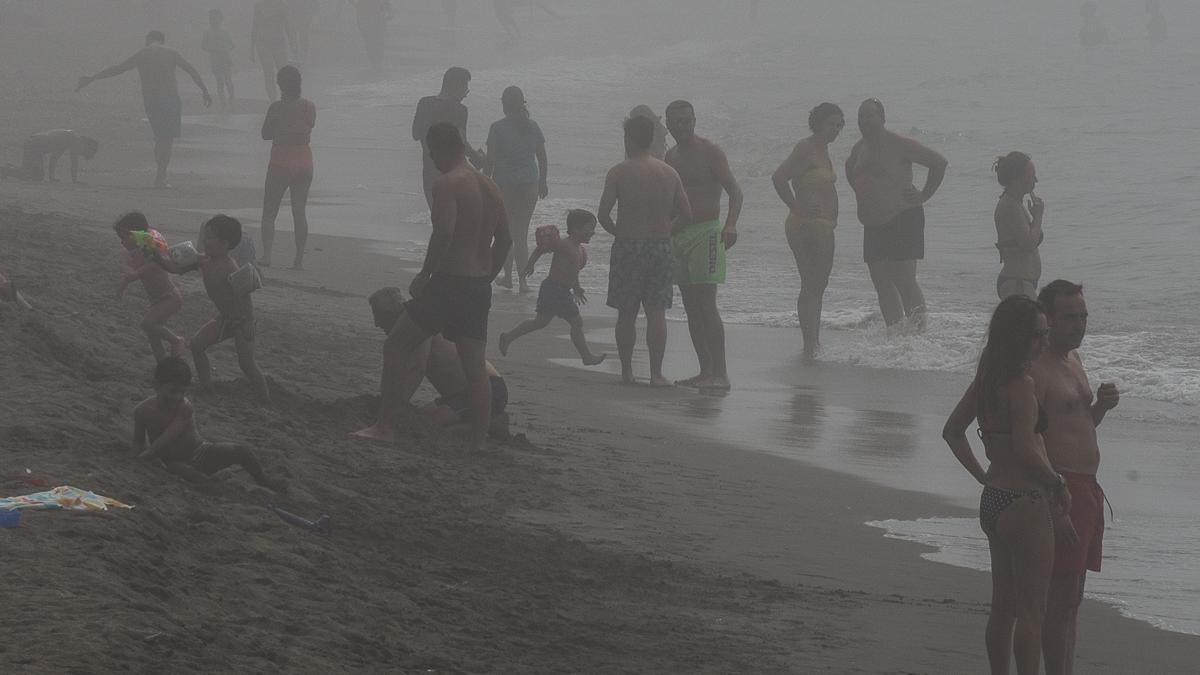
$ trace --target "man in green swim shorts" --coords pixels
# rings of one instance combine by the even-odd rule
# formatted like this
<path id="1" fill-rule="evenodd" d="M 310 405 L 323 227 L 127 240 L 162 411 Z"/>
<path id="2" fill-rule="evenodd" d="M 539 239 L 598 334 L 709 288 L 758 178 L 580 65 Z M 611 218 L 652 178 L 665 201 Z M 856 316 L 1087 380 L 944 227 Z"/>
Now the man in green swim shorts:
<path id="1" fill-rule="evenodd" d="M 666 108 L 666 126 L 677 144 L 667 152 L 665 160 L 680 176 L 692 208 L 693 218 L 673 233 L 673 274 L 675 283 L 679 286 L 688 322 L 689 330 L 699 363 L 700 374 L 675 384 L 712 392 L 724 392 L 730 389 L 726 363 L 725 332 L 716 302 L 717 286 L 726 279 L 726 250 L 733 246 L 737 238 L 736 227 L 743 201 L 742 191 L 732 173 L 725 152 L 716 144 L 695 134 L 696 119 L 693 104 L 678 99 Z M 728 194 L 728 211 L 724 225 L 720 222 L 722 193 Z"/>

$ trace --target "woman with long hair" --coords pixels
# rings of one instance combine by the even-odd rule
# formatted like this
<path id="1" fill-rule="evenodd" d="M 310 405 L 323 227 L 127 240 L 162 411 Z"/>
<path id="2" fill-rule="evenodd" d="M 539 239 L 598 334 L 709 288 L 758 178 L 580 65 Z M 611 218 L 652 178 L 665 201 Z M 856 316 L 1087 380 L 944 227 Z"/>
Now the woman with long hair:
<path id="1" fill-rule="evenodd" d="M 789 209 L 785 227 L 786 239 L 793 253 L 801 281 L 801 289 L 797 299 L 797 313 L 804 343 L 803 350 L 806 359 L 815 359 L 819 346 L 819 336 L 823 297 L 832 269 L 835 244 L 834 231 L 837 225 L 839 209 L 835 172 L 828 148 L 845 126 L 844 114 L 836 104 L 826 102 L 819 105 L 810 112 L 808 123 L 812 135 L 797 144 L 791 154 L 773 174 L 773 182 L 778 195 Z"/>
<path id="2" fill-rule="evenodd" d="M 264 255 L 260 263 L 263 267 L 271 265 L 275 230 L 275 223 L 284 193 L 289 191 L 293 217 L 296 248 L 293 267 L 302 270 L 308 230 L 306 206 L 314 168 L 310 143 L 311 133 L 316 121 L 316 111 L 313 103 L 301 97 L 301 74 L 297 68 L 289 65 L 279 69 L 277 80 L 281 93 L 281 99 L 270 104 L 262 129 L 262 138 L 273 142 L 265 183 L 261 234 L 263 243 Z"/>
<path id="3" fill-rule="evenodd" d="M 548 166 L 544 135 L 535 121 L 531 118 L 522 90 L 514 85 L 503 90 L 502 104 L 505 117 L 491 125 L 487 141 L 487 161 L 491 168 L 491 176 L 502 192 L 514 246 L 505 264 L 503 279 L 496 283 L 511 290 L 514 264 L 518 273 L 520 293 L 526 293 L 530 291 L 524 272 L 528 259 L 528 244 L 529 228 L 537 200 L 548 196 L 547 174 Z"/>
<path id="4" fill-rule="evenodd" d="M 1070 498 L 1063 477 L 1054 471 L 1048 460 L 1041 433 L 1046 430 L 1046 417 L 1038 402 L 1028 367 L 1046 346 L 1048 331 L 1046 318 L 1037 302 L 1023 295 L 1014 295 L 1000 302 L 993 314 L 975 377 L 945 424 L 943 436 L 957 459 L 983 487 L 980 504 L 980 525 L 987 537 L 991 554 L 992 600 L 985 641 L 992 674 L 1007 673 L 1011 654 L 1015 657 L 1018 675 L 1039 673 L 1042 656 L 1042 626 L 1055 549 L 1051 509 L 1068 510 Z M 965 432 L 975 419 L 990 464 L 986 470 L 979 464 Z"/>
<path id="5" fill-rule="evenodd" d="M 994 215 L 998 249 L 1003 266 L 996 283 L 997 294 L 1001 300 L 1011 295 L 1020 294 L 1036 299 L 1042 267 L 1039 248 L 1044 238 L 1042 227 L 1044 202 L 1032 193 L 1037 182 L 1036 169 L 1029 155 L 1014 151 L 997 159 L 993 166 L 998 181 L 1004 190 L 999 199 Z"/>

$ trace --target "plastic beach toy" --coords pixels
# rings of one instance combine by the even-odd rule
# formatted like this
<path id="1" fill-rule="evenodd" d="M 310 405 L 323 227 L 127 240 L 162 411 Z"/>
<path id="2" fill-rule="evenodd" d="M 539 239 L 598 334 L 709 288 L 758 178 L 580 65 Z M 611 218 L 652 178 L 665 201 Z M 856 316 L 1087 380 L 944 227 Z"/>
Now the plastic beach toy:
<path id="1" fill-rule="evenodd" d="M 199 254 L 194 245 L 191 241 L 185 241 L 169 247 L 167 252 L 173 261 L 181 268 L 189 268 L 195 266 L 199 261 Z"/>
<path id="2" fill-rule="evenodd" d="M 169 251 L 169 246 L 167 241 L 163 235 L 158 231 L 154 229 L 148 229 L 144 231 L 131 231 L 130 234 L 134 241 L 136 247 L 148 258 L 153 258 L 162 255 L 167 255 Z"/>
<path id="3" fill-rule="evenodd" d="M 230 283 L 236 295 L 245 295 L 253 292 L 261 287 L 261 279 L 255 265 L 248 263 L 243 265 L 228 277 Z"/>
<path id="4" fill-rule="evenodd" d="M 558 228 L 554 225 L 544 225 L 535 229 L 535 241 L 537 248 L 549 250 L 560 241 L 561 236 Z"/>

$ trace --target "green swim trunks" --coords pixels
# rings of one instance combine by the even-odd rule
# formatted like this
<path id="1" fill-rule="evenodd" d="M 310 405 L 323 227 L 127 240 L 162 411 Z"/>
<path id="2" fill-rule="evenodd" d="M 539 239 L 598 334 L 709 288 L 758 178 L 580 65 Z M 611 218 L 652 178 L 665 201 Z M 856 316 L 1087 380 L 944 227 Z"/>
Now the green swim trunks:
<path id="1" fill-rule="evenodd" d="M 688 226 L 672 236 L 673 248 L 673 275 L 676 285 L 682 286 L 704 284 L 720 284 L 726 281 L 726 252 L 722 237 L 723 226 L 718 219 Z"/>

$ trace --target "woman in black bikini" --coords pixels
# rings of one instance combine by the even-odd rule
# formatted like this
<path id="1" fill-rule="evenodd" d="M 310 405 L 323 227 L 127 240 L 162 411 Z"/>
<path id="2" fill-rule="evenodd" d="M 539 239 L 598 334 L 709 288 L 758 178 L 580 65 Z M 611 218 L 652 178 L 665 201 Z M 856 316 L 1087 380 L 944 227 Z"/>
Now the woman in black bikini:
<path id="1" fill-rule="evenodd" d="M 993 166 L 999 182 L 1004 188 L 994 213 L 998 249 L 1003 267 L 997 278 L 996 289 L 1000 299 L 1019 294 L 1036 299 L 1042 267 L 1039 249 L 1044 237 L 1042 226 L 1044 202 L 1032 192 L 1037 182 L 1036 170 L 1029 155 L 1019 152 L 1012 152 L 998 159 Z"/>
<path id="2" fill-rule="evenodd" d="M 1037 302 L 1021 294 L 1004 299 L 994 311 L 976 376 L 947 421 L 942 435 L 959 461 L 983 487 L 980 505 L 980 524 L 988 538 L 991 555 L 993 597 L 985 640 L 992 673 L 1008 673 L 1010 653 L 1014 655 L 1019 674 L 1040 672 L 1042 624 L 1054 553 L 1054 537 L 1050 508 L 1066 509 L 1070 498 L 1063 479 L 1049 464 L 1042 437 L 1047 421 L 1036 399 L 1034 382 L 1027 372 L 1029 365 L 1045 346 L 1048 333 L 1046 318 Z M 976 419 L 990 465 L 986 470 L 980 465 L 967 438 L 966 429 Z"/>

